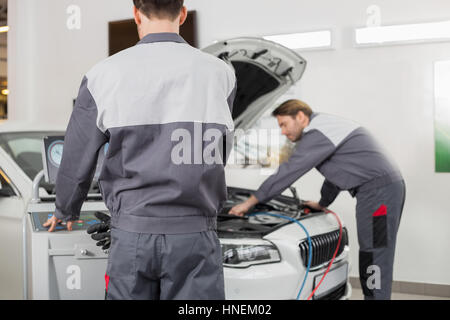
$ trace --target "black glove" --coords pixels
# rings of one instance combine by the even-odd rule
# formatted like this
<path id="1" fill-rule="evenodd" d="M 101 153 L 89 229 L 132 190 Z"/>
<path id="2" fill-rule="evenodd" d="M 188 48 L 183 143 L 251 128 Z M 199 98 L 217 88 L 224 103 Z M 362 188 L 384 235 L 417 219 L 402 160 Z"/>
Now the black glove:
<path id="1" fill-rule="evenodd" d="M 92 234 L 91 237 L 93 240 L 97 241 L 96 245 L 102 247 L 102 250 L 107 250 L 110 248 L 111 240 L 110 224 L 111 218 L 107 215 L 102 212 L 95 212 L 95 216 L 102 222 L 91 226 L 87 230 L 87 234 Z"/>

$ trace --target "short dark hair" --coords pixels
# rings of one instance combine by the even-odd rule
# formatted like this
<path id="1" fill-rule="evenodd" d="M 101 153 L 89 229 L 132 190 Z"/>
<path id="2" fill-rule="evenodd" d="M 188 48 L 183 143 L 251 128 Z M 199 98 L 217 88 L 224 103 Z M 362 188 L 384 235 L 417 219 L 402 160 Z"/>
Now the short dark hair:
<path id="1" fill-rule="evenodd" d="M 181 10 L 184 5 L 184 0 L 133 0 L 134 6 L 149 18 L 154 17 L 161 19 L 168 19 L 173 20 L 180 14 Z"/>
<path id="2" fill-rule="evenodd" d="M 280 116 L 285 116 L 290 115 L 288 116 L 295 117 L 298 113 L 299 112 L 303 112 L 310 119 L 313 112 L 309 105 L 304 102 L 300 100 L 293 99 L 287 101 L 283 103 L 276 109 L 272 112 L 273 117 Z"/>

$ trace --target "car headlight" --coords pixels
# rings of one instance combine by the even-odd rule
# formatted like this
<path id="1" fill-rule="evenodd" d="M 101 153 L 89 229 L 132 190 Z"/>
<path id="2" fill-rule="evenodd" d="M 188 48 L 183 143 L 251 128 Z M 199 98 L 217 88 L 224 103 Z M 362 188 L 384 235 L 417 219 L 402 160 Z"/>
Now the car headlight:
<path id="1" fill-rule="evenodd" d="M 280 254 L 278 250 L 274 245 L 269 242 L 265 242 L 260 244 L 226 244 L 222 243 L 223 265 L 227 267 L 241 268 L 245 268 L 254 265 L 272 263 L 276 263 L 281 261 Z"/>

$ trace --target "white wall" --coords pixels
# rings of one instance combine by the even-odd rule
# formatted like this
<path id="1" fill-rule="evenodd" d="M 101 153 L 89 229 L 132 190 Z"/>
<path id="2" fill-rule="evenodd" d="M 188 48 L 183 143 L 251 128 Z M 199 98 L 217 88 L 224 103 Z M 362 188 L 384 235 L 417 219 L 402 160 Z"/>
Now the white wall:
<path id="1" fill-rule="evenodd" d="M 255 36 L 333 28 L 335 50 L 300 52 L 308 62 L 308 68 L 299 86 L 300 98 L 308 102 L 314 109 L 347 117 L 359 122 L 371 130 L 401 167 L 407 183 L 407 200 L 399 233 L 394 280 L 446 284 L 450 284 L 450 275 L 447 267 L 450 263 L 450 214 L 447 201 L 450 188 L 450 174 L 434 174 L 433 62 L 450 59 L 450 42 L 443 43 L 360 49 L 352 46 L 352 29 L 366 25 L 366 7 L 375 3 L 382 9 L 382 25 L 450 20 L 450 3 L 446 0 L 346 0 L 342 1 L 322 0 L 311 1 L 301 0 L 186 0 L 187 6 L 198 11 L 200 45 L 205 46 L 213 41 L 231 37 L 250 35 Z M 10 97 L 9 107 L 11 119 L 31 118 L 37 121 L 49 116 L 56 122 L 67 122 L 83 74 L 94 64 L 108 55 L 107 21 L 131 18 L 131 0 L 15 0 L 9 2 L 9 22 L 11 29 L 8 38 Z M 356 230 L 354 214 L 355 200 L 343 193 L 331 207 L 345 219 L 350 231 L 352 250 L 353 276 L 358 276 Z M 322 178 L 317 172 L 310 172 L 297 183 L 302 198 L 318 200 Z M 257 188 L 265 177 L 258 175 L 258 171 L 237 172 L 229 170 L 227 177 L 229 184 Z M 82 12 L 82 29 L 75 31 L 66 29 L 66 8 L 71 4 L 80 5 Z"/>

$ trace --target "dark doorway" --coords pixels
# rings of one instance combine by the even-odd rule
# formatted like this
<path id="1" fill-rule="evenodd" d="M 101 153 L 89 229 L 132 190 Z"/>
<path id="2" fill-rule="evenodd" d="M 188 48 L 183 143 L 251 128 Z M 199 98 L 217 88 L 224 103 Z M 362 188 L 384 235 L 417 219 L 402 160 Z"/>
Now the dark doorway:
<path id="1" fill-rule="evenodd" d="M 135 45 L 139 40 L 136 25 L 133 19 L 127 19 L 129 20 L 114 21 L 109 23 L 109 55 L 112 55 Z M 196 11 L 189 11 L 186 22 L 181 26 L 180 31 L 181 36 L 193 47 L 197 47 L 196 13 Z"/>
<path id="2" fill-rule="evenodd" d="M 0 0 L 0 63 L 0 119 L 7 119 L 8 113 L 8 103 L 7 103 L 9 91 L 8 88 L 7 65 L 7 39 L 8 31 L 7 24 L 8 26 L 7 15 L 7 0 Z"/>

